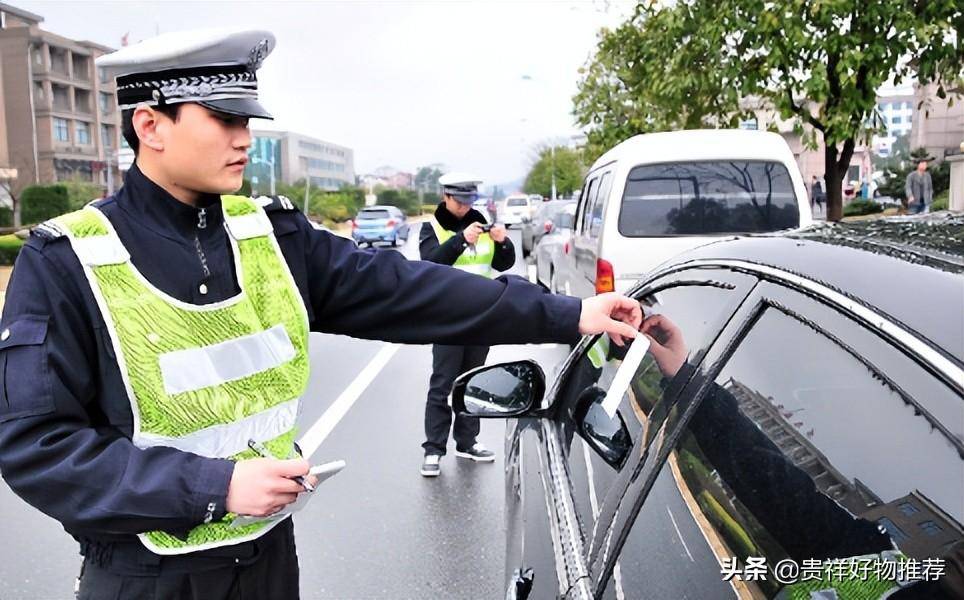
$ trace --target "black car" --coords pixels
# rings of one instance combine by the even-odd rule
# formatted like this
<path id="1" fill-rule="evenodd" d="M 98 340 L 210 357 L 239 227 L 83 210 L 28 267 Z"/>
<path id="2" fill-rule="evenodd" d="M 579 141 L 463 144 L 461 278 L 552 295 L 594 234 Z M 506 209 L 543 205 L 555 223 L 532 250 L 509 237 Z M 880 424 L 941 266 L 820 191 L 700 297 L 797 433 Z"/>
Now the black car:
<path id="1" fill-rule="evenodd" d="M 787 235 L 737 238 L 711 244 L 679 256 L 637 284 L 630 293 L 644 307 L 645 354 L 591 336 L 583 339 L 548 386 L 538 364 L 528 361 L 482 367 L 460 377 L 452 398 L 456 410 L 477 416 L 512 417 L 506 432 L 507 598 L 880 598 L 964 598 L 964 267 L 964 217 L 935 216 L 827 226 Z"/>

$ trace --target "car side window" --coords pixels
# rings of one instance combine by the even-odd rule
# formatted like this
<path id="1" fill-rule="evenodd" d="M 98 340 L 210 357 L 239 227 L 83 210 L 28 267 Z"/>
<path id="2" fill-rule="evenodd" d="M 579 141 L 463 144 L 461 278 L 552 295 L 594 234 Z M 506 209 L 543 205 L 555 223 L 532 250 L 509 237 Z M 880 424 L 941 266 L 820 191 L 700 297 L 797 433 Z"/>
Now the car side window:
<path id="1" fill-rule="evenodd" d="M 612 172 L 607 172 L 602 175 L 597 193 L 596 193 L 589 211 L 589 234 L 591 238 L 598 238 L 602 228 L 603 218 L 603 213 L 609 194 L 612 182 Z"/>
<path id="2" fill-rule="evenodd" d="M 588 230 L 587 224 L 591 206 L 596 196 L 597 187 L 599 181 L 598 177 L 593 177 L 589 182 L 586 188 L 586 192 L 582 197 L 580 211 L 577 222 L 579 225 L 579 233 L 585 234 Z"/>
<path id="3" fill-rule="evenodd" d="M 622 470 L 633 466 L 660 428 L 673 397 L 680 389 L 663 376 L 651 353 L 647 352 L 638 363 L 627 363 L 628 374 L 619 375 L 630 349 L 610 343 L 608 337 L 600 336 L 584 349 L 582 354 L 571 367 L 557 394 L 556 404 L 566 414 L 562 421 L 567 430 L 570 472 L 575 482 L 585 484 L 590 490 L 589 504 L 579 507 L 585 522 L 593 522 L 598 514 L 600 505 Z M 688 280 L 684 273 L 642 297 L 641 302 L 647 315 L 664 315 L 656 318 L 671 318 L 693 343 L 690 347 L 688 360 L 698 363 L 703 354 L 755 281 L 752 277 L 733 273 L 720 274 L 719 280 L 704 273 L 699 280 Z M 611 445 L 618 445 L 624 452 L 622 457 L 613 457 Z M 617 440 L 606 440 L 606 432 L 622 432 Z M 590 429 L 601 436 L 598 441 L 586 432 Z M 613 391 L 614 382 L 620 385 L 620 379 L 626 383 Z M 603 408 L 608 393 L 609 404 Z M 657 337 L 663 334 L 653 331 Z"/>
<path id="4" fill-rule="evenodd" d="M 765 578 L 744 578 L 733 585 L 750 597 L 810 597 L 809 593 L 825 589 L 875 599 L 896 589 L 896 563 L 910 558 L 917 561 L 919 577 L 926 562 L 960 556 L 964 549 L 964 456 L 960 439 L 862 355 L 858 355 L 839 326 L 826 333 L 815 323 L 774 307 L 767 308 L 714 379 L 641 510 L 620 555 L 620 587 L 635 590 L 643 581 L 628 574 L 645 571 L 647 582 L 671 577 L 672 567 L 645 561 L 645 547 L 681 542 L 707 566 L 686 585 L 712 586 L 720 577 L 720 562 L 735 556 L 741 569 L 752 559 L 763 560 L 770 570 Z M 951 391 L 931 376 L 926 399 L 933 406 L 956 406 L 950 426 L 964 424 L 964 407 Z M 826 561 L 859 559 L 869 565 L 869 577 L 828 576 Z M 811 578 L 779 581 L 771 570 L 783 561 L 811 567 Z M 922 369 L 905 358 L 891 376 L 902 377 Z M 897 358 L 900 353 L 878 340 L 877 353 Z M 850 321 L 854 334 L 868 334 Z M 674 520 L 672 527 L 664 527 L 668 517 Z M 643 592 L 625 597 L 649 597 Z"/>

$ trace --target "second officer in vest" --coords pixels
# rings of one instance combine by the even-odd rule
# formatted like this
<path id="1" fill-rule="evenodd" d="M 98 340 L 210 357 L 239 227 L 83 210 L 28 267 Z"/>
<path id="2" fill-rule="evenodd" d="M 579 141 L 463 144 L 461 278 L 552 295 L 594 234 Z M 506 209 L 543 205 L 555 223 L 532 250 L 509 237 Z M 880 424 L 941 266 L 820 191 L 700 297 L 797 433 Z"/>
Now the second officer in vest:
<path id="1" fill-rule="evenodd" d="M 452 266 L 463 271 L 490 278 L 512 267 L 515 261 L 515 251 L 503 225 L 487 225 L 484 215 L 472 208 L 473 202 L 479 198 L 478 187 L 481 182 L 477 177 L 463 173 L 449 173 L 439 178 L 443 196 L 429 227 L 423 227 L 420 237 L 420 256 L 424 260 Z M 456 416 L 452 428 L 452 413 L 448 400 L 455 378 L 462 373 L 484 364 L 489 350 L 489 346 L 459 346 L 435 344 L 433 348 L 433 367 L 425 412 L 425 457 L 420 471 L 423 476 L 434 477 L 440 474 L 440 458 L 445 455 L 450 427 L 456 446 L 456 456 L 480 462 L 492 462 L 495 455 L 476 441 L 480 426 L 478 419 Z"/>

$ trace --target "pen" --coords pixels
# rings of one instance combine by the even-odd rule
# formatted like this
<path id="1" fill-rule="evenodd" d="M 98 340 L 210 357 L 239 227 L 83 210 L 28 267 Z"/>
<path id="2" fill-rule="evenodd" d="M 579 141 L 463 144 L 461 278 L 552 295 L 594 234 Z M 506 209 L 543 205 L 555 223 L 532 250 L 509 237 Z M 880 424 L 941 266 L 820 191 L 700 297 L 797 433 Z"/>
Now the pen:
<path id="1" fill-rule="evenodd" d="M 274 458 L 262 444 L 250 438 L 248 442 L 248 447 L 255 452 L 262 458 Z M 304 476 L 296 476 L 291 478 L 304 487 L 307 492 L 312 492 L 316 490 Z"/>

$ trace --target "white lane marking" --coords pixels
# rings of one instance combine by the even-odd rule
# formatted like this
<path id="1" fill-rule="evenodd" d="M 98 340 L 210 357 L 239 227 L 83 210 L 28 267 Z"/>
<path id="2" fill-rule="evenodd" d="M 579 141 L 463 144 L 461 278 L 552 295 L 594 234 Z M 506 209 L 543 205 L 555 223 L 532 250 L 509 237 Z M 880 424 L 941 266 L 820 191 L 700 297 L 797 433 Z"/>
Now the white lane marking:
<path id="1" fill-rule="evenodd" d="M 688 548 L 672 513 L 668 505 L 666 508 L 671 520 L 675 530 L 691 562 L 695 562 Z"/>
<path id="2" fill-rule="evenodd" d="M 591 462 L 590 450 L 586 441 L 582 438 L 583 453 L 587 471 L 589 489 L 590 503 L 593 514 L 593 520 L 594 522 L 593 531 L 595 531 L 595 526 L 599 513 L 598 501 L 594 481 L 594 473 Z M 615 590 L 617 600 L 625 600 L 624 591 L 622 585 L 621 568 L 618 559 L 614 567 L 613 578 L 615 582 Z"/>
<path id="3" fill-rule="evenodd" d="M 349 410 L 394 355 L 401 347 L 397 344 L 386 344 L 379 351 L 323 414 L 298 441 L 304 457 L 309 459 Z"/>

